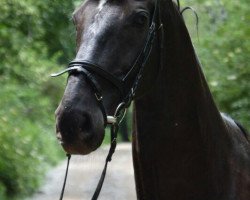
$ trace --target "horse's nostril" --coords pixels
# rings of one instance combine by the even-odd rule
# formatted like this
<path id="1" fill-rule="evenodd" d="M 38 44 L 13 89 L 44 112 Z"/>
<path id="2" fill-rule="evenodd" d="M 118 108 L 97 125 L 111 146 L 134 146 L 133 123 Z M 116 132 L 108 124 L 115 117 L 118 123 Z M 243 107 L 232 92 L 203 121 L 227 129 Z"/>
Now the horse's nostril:
<path id="1" fill-rule="evenodd" d="M 90 139 L 93 127 L 91 123 L 91 118 L 89 114 L 85 112 L 82 112 L 78 110 L 72 110 L 74 111 L 60 113 L 60 114 L 57 119 L 58 123 L 55 131 L 60 132 L 60 133 L 65 140 L 72 141 L 77 139 Z"/>

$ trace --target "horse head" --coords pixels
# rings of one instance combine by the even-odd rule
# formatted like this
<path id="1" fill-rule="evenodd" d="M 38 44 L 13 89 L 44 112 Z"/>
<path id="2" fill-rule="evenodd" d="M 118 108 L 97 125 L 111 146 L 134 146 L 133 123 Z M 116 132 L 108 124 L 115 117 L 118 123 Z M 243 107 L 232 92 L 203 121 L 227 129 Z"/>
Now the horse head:
<path id="1" fill-rule="evenodd" d="M 68 69 L 69 73 L 67 84 L 63 97 L 55 113 L 56 117 L 56 127 L 57 137 L 61 143 L 65 151 L 71 154 L 87 154 L 96 149 L 101 145 L 104 137 L 105 127 L 107 122 L 106 115 L 113 115 L 119 103 L 128 98 L 128 94 L 133 95 L 130 90 L 133 86 L 142 65 L 145 61 L 150 53 L 152 39 L 155 29 L 153 22 L 156 14 L 156 7 L 155 2 L 148 0 L 139 1 L 131 0 L 86 0 L 73 14 L 73 19 L 76 29 L 76 41 L 77 47 L 76 56 L 73 62 L 71 62 Z M 146 70 L 143 76 L 147 79 L 154 77 L 155 70 Z M 145 89 L 143 88 L 136 93 L 143 93 Z M 151 58 L 148 63 L 156 62 Z"/>

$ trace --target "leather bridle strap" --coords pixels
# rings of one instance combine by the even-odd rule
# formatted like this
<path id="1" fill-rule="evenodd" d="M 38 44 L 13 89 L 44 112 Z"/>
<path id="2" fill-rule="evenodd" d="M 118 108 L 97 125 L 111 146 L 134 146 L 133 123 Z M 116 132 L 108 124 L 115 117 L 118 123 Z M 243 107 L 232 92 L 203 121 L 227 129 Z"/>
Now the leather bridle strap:
<path id="1" fill-rule="evenodd" d="M 65 174 L 64 179 L 63 185 L 60 196 L 59 200 L 62 200 L 64 195 L 64 192 L 66 184 L 68 172 L 69 165 L 71 157 L 71 155 L 70 154 L 66 154 L 67 158 L 68 158 L 67 161 L 67 165 Z"/>
<path id="2" fill-rule="evenodd" d="M 91 200 L 97 200 L 99 195 L 105 178 L 108 162 L 110 162 L 112 160 L 112 156 L 115 151 L 117 143 L 117 141 L 116 140 L 119 127 L 117 123 L 112 125 L 111 125 L 110 129 L 111 133 L 111 143 L 110 147 L 109 152 L 106 158 L 104 168 L 103 170 L 97 186 L 95 191 L 93 195 Z"/>
<path id="3" fill-rule="evenodd" d="M 73 61 L 69 63 L 69 67 L 79 66 L 85 69 L 90 72 L 98 75 L 103 78 L 109 82 L 114 86 L 117 88 L 121 95 L 122 97 L 124 94 L 124 82 L 120 80 L 113 75 L 107 71 L 103 70 L 101 67 L 96 64 L 92 63 L 88 61 L 84 61 L 78 60 L 77 61 Z"/>
<path id="4" fill-rule="evenodd" d="M 152 44 L 155 36 L 155 23 L 154 19 L 155 17 L 153 17 L 152 20 L 153 20 L 149 28 L 149 30 L 144 47 L 136 59 L 131 69 L 130 70 L 123 79 L 122 81 L 126 82 L 128 80 L 137 72 L 138 72 L 138 69 L 142 67 L 143 63 L 144 65 L 148 59 L 149 56 L 152 48 Z M 154 14 L 156 12 L 155 10 Z M 153 15 L 155 16 L 155 14 Z"/>
<path id="5" fill-rule="evenodd" d="M 112 158 L 113 153 L 115 152 L 116 144 L 117 133 L 119 128 L 119 124 L 122 119 L 121 115 L 123 115 L 133 99 L 143 72 L 146 63 L 150 54 L 155 36 L 156 31 L 156 27 L 155 23 L 156 19 L 158 5 L 156 0 L 153 14 L 149 30 L 144 47 L 140 53 L 137 57 L 130 71 L 126 74 L 122 80 L 117 78 L 97 65 L 88 61 L 82 60 L 78 60 L 70 62 L 68 68 L 56 74 L 52 74 L 51 76 L 55 77 L 63 74 L 69 71 L 69 74 L 78 73 L 85 75 L 87 80 L 91 86 L 95 94 L 96 99 L 101 110 L 103 115 L 105 128 L 107 124 L 111 124 L 110 130 L 111 134 L 111 142 L 110 147 L 101 176 L 96 189 L 92 198 L 92 200 L 97 200 L 101 190 L 104 180 L 106 173 L 108 162 L 110 162 Z M 114 115 L 115 116 L 107 116 L 102 100 L 102 96 L 97 86 L 96 80 L 92 75 L 96 74 L 108 81 L 120 92 L 122 101 L 118 106 Z M 62 200 L 67 177 L 70 158 L 69 156 L 62 190 L 60 200 Z M 133 79 L 132 86 L 127 93 L 125 86 L 129 83 L 126 83 Z"/>

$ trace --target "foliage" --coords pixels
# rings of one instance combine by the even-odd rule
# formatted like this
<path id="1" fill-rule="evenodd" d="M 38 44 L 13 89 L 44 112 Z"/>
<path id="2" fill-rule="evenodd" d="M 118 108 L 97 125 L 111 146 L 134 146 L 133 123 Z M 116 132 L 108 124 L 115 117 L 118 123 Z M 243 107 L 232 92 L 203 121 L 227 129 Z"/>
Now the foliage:
<path id="1" fill-rule="evenodd" d="M 17 194 L 21 196 L 29 194 L 35 190 L 39 185 L 46 169 L 52 164 L 55 164 L 59 157 L 59 149 L 55 142 L 54 129 L 54 118 L 53 114 L 62 92 L 62 84 L 56 80 L 50 81 L 49 73 L 59 68 L 59 63 L 67 60 L 72 56 L 74 43 L 74 36 L 68 31 L 72 29 L 69 15 L 73 10 L 74 5 L 73 1 L 63 0 L 38 1 L 26 0 L 0 0 L 0 58 L 0 82 L 1 86 L 0 93 L 1 98 L 0 103 L 0 138 L 1 142 L 0 159 L 0 199 L 8 198 L 13 199 Z"/>
<path id="2" fill-rule="evenodd" d="M 188 26 L 192 33 L 197 51 L 202 63 L 212 92 L 221 111 L 228 113 L 233 117 L 239 121 L 250 130 L 250 83 L 250 69 L 249 65 L 250 61 L 250 31 L 249 24 L 250 16 L 249 9 L 250 3 L 246 0 L 239 1 L 227 0 L 189 0 L 184 3 L 193 6 L 198 13 L 200 18 L 199 31 L 199 37 L 198 39 L 193 27 L 194 22 L 193 21 L 190 14 L 185 14 Z"/>

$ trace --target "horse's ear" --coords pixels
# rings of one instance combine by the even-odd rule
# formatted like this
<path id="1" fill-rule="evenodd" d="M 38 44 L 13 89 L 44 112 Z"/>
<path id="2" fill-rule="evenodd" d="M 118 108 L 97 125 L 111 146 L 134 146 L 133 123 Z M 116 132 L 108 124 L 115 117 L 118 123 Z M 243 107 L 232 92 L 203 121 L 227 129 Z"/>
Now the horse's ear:
<path id="1" fill-rule="evenodd" d="M 180 10 L 180 1 L 178 0 L 176 0 L 177 5 L 179 12 Z"/>

